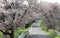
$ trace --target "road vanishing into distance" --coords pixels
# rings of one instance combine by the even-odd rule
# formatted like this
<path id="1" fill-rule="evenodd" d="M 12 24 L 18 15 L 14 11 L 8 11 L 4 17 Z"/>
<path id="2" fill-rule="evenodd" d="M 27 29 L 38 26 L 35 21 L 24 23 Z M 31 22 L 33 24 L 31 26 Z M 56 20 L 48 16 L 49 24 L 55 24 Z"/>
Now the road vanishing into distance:
<path id="1" fill-rule="evenodd" d="M 33 23 L 30 30 L 29 29 L 29 33 L 28 38 L 53 38 L 51 36 L 47 35 L 48 34 L 44 32 L 40 27 L 39 22 L 35 22 L 37 23 Z"/>

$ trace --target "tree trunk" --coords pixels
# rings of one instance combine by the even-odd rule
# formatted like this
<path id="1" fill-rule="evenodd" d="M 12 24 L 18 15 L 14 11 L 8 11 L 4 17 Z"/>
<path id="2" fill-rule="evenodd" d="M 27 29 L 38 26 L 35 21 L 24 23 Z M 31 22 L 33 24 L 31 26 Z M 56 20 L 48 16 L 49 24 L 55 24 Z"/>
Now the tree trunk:
<path id="1" fill-rule="evenodd" d="M 10 34 L 10 38 L 14 38 L 14 34 L 12 34 L 11 36 Z"/>
<path id="2" fill-rule="evenodd" d="M 14 38 L 14 32 L 15 31 L 11 30 L 10 38 Z"/>

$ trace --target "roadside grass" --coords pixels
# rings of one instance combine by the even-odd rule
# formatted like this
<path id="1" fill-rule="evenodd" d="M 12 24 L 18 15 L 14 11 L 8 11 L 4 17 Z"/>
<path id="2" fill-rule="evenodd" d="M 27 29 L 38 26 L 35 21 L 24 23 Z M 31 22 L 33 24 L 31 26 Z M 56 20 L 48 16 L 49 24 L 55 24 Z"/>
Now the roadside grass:
<path id="1" fill-rule="evenodd" d="M 27 31 L 28 31 L 28 29 L 24 29 L 18 28 L 18 29 L 14 31 L 14 38 L 18 38 L 19 34 L 20 36 L 22 32 L 23 33 Z"/>
<path id="2" fill-rule="evenodd" d="M 18 38 L 19 35 L 21 35 L 21 33 L 28 31 L 26 29 L 22 29 L 18 28 L 18 29 L 14 31 L 14 38 Z M 0 38 L 4 37 L 3 36 L 3 33 L 1 31 L 0 33 Z M 9 38 L 9 36 L 7 37 Z"/>
<path id="3" fill-rule="evenodd" d="M 41 20 L 40 22 L 40 26 L 42 29 L 42 30 L 46 32 L 47 30 L 46 26 Z"/>
<path id="4" fill-rule="evenodd" d="M 49 29 L 51 30 L 47 31 L 47 34 L 53 37 L 58 36 L 58 35 L 55 31 L 55 30 Z"/>
<path id="5" fill-rule="evenodd" d="M 48 35 L 53 37 L 54 38 L 60 38 L 60 34 L 59 36 L 56 32 L 56 30 L 51 29 L 50 28 L 48 32 L 47 29 L 45 25 L 41 20 L 40 23 L 39 22 L 41 29 L 42 27 L 42 30 L 48 34 Z"/>
<path id="6" fill-rule="evenodd" d="M 58 36 L 53 37 L 55 38 L 60 38 L 59 34 Z"/>

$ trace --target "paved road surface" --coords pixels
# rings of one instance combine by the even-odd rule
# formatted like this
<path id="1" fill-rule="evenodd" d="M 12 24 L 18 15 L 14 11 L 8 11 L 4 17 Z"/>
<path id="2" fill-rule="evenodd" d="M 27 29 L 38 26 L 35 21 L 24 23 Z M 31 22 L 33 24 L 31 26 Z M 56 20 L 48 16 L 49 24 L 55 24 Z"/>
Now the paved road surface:
<path id="1" fill-rule="evenodd" d="M 42 30 L 39 26 L 39 23 L 33 23 L 29 32 L 29 34 L 28 38 L 51 38 L 53 37 L 49 36 L 43 31 Z"/>

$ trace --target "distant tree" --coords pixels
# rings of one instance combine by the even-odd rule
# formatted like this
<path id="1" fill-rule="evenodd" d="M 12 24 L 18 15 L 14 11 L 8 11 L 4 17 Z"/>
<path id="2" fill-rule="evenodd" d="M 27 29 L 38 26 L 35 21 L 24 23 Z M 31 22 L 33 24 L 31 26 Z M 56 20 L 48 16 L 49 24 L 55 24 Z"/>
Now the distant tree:
<path id="1" fill-rule="evenodd" d="M 60 17 L 60 10 L 59 12 L 60 7 L 59 9 L 60 5 L 56 3 L 52 4 L 54 3 L 49 3 L 42 8 L 44 8 L 42 12 L 43 12 L 42 15 L 42 21 L 46 24 L 47 30 L 52 29 L 56 30 L 59 29 L 60 29 L 59 26 L 60 28 L 60 23 L 59 25 L 60 21 L 60 20 L 57 19 L 60 19 L 59 15 Z"/>

